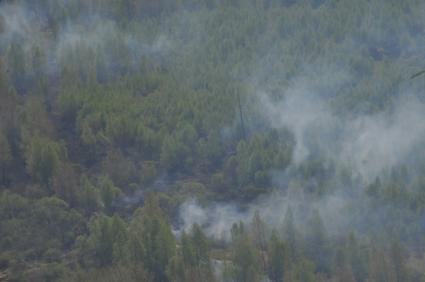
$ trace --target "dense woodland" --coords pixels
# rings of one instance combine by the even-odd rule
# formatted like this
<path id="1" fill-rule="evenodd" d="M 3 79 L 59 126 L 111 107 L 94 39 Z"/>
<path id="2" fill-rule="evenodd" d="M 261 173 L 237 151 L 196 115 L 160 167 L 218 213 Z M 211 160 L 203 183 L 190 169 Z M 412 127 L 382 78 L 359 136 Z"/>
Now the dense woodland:
<path id="1" fill-rule="evenodd" d="M 314 130 L 309 137 L 309 151 L 301 161 L 296 161 L 297 130 L 286 123 L 276 126 L 260 102 L 259 93 L 263 93 L 276 105 L 285 98 L 294 81 L 305 81 L 312 95 L 327 105 L 332 116 L 342 121 L 394 112 L 408 91 L 418 104 L 425 102 L 425 77 L 408 78 L 425 67 L 425 4 L 420 0 L 60 0 L 0 0 L 0 281 L 226 281 L 239 282 L 272 281 L 425 281 L 425 135 L 409 143 L 394 139 L 391 144 L 408 144 L 411 154 L 369 179 L 339 158 L 337 151 L 320 149 L 328 142 Z M 182 229 L 181 204 L 194 200 L 202 207 L 229 203 L 242 213 L 250 209 L 260 198 L 273 197 L 286 199 L 276 214 L 279 224 L 269 222 L 260 207 L 246 219 L 228 223 L 228 236 L 212 236 L 205 221 Z M 335 224 L 320 204 L 335 194 L 344 196 L 347 222 L 335 232 Z M 297 194 L 301 200 L 291 201 L 289 195 Z M 408 140 L 410 132 L 396 138 Z"/>

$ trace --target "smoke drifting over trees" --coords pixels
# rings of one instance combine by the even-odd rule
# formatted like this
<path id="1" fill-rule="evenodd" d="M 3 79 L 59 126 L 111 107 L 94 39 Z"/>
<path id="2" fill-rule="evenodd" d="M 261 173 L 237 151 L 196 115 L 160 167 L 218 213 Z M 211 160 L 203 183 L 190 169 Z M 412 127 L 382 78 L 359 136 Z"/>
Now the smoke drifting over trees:
<path id="1" fill-rule="evenodd" d="M 0 2 L 0 281 L 361 281 L 424 281 L 425 183 L 425 113 L 424 76 L 411 76 L 425 68 L 424 4 L 417 0 L 290 0 L 229 1 L 213 0 L 92 0 L 86 1 L 10 0 Z"/>

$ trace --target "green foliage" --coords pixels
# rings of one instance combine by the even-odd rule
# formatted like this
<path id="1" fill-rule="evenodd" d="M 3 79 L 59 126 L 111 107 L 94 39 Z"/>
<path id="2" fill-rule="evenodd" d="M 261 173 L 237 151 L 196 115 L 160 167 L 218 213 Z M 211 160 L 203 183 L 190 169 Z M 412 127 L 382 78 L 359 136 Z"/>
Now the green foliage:
<path id="1" fill-rule="evenodd" d="M 55 130 L 54 125 L 46 108 L 46 104 L 43 98 L 39 96 L 30 96 L 25 100 L 23 105 L 21 105 L 18 118 L 19 120 L 19 129 L 22 140 L 22 145 L 26 146 L 30 143 L 32 138 L 38 136 L 42 137 L 55 139 L 57 137 L 54 136 Z"/>
<path id="2" fill-rule="evenodd" d="M 98 210 L 101 205 L 100 194 L 99 196 L 99 191 L 91 182 L 87 177 L 83 175 L 81 179 L 81 191 L 78 196 L 79 205 L 85 210 L 90 213 L 95 211 Z"/>
<path id="3" fill-rule="evenodd" d="M 53 176 L 50 182 L 51 188 L 55 195 L 69 203 L 71 207 L 79 206 L 79 201 L 78 197 L 80 196 L 81 190 L 78 172 L 76 168 L 72 165 L 68 163 L 61 162 L 56 172 Z"/>
<path id="4" fill-rule="evenodd" d="M 210 259 L 210 247 L 207 239 L 199 226 L 195 224 L 192 228 L 190 234 L 183 233 L 181 236 L 181 243 L 180 250 L 170 263 L 168 271 L 170 280 L 175 281 L 214 281 Z"/>
<path id="5" fill-rule="evenodd" d="M 152 162 L 146 161 L 141 164 L 140 179 L 140 183 L 144 185 L 148 185 L 152 183 L 155 179 L 157 176 L 157 172 L 158 174 L 157 168 L 154 162 Z"/>
<path id="6" fill-rule="evenodd" d="M 161 149 L 161 155 L 160 162 L 162 166 L 166 169 L 170 171 L 183 170 L 185 165 L 185 157 L 189 154 L 190 150 L 187 146 L 175 137 L 169 137 L 165 139 Z"/>
<path id="7" fill-rule="evenodd" d="M 57 279 L 63 271 L 63 267 L 56 263 L 53 263 L 63 259 L 63 252 L 71 247 L 77 237 L 83 233 L 84 229 L 84 219 L 81 214 L 69 207 L 67 203 L 55 197 L 44 198 L 37 200 L 29 199 L 7 192 L 0 193 L 0 220 L 1 224 L 0 233 L 1 240 L 0 245 L 2 252 L 2 258 L 11 269 L 25 269 L 25 272 L 16 271 L 11 273 L 13 279 L 23 280 L 34 279 L 39 275 L 37 279 L 46 281 Z M 42 269 L 38 269 L 32 265 L 31 258 L 37 257 L 46 261 L 46 266 Z"/>
<path id="8" fill-rule="evenodd" d="M 299 234 L 296 228 L 293 213 L 291 207 L 289 207 L 286 212 L 284 219 L 283 226 L 283 237 L 285 241 L 288 245 L 288 247 L 290 255 L 293 260 L 297 259 L 298 253 L 298 247 L 299 249 L 298 242 Z"/>
<path id="9" fill-rule="evenodd" d="M 82 270 L 74 271 L 67 273 L 61 277 L 59 281 L 64 282 L 78 282 L 82 281 L 87 282 L 101 282 L 105 281 L 116 282 L 120 282 L 124 281 L 129 282 L 145 281 L 147 282 L 152 281 L 150 277 L 146 272 L 142 264 L 133 264 L 129 265 L 125 264 L 114 264 L 110 266 L 102 268 L 94 268 L 87 271 Z"/>
<path id="10" fill-rule="evenodd" d="M 237 172 L 239 185 L 245 185 L 250 182 L 252 182 L 261 187 L 268 186 L 270 185 L 268 172 L 272 169 L 283 170 L 290 164 L 292 150 L 291 143 L 289 136 L 282 135 L 275 131 L 271 131 L 265 134 L 258 134 L 252 137 L 248 142 L 242 141 L 238 144 L 236 157 L 237 163 Z"/>
<path id="11" fill-rule="evenodd" d="M 40 137 L 34 136 L 30 141 L 25 151 L 26 161 L 26 167 L 28 172 L 35 180 L 44 185 L 48 186 L 51 178 L 58 170 L 61 161 L 66 160 L 67 154 L 64 144 L 56 142 L 44 137 Z"/>
<path id="12" fill-rule="evenodd" d="M 102 215 L 94 216 L 89 225 L 90 234 L 87 239 L 87 243 L 82 247 L 89 249 L 86 251 L 93 253 L 94 259 L 99 266 L 111 265 L 114 260 L 117 260 L 124 255 L 124 247 L 128 236 L 125 224 L 121 218 L 117 216 L 109 217 Z"/>
<path id="13" fill-rule="evenodd" d="M 244 281 L 251 282 L 261 281 L 261 276 L 260 259 L 259 254 L 252 243 L 246 236 L 242 236 L 232 243 L 235 245 L 233 246 L 232 269 L 232 276 L 235 281 L 240 282 Z"/>
<path id="14" fill-rule="evenodd" d="M 113 210 L 115 201 L 116 201 L 121 194 L 122 193 L 120 189 L 114 186 L 113 182 L 107 177 L 102 177 L 98 180 L 99 184 L 100 196 L 106 213 L 111 213 Z"/>
<path id="15" fill-rule="evenodd" d="M 286 277 L 289 271 L 290 267 L 290 258 L 288 249 L 284 242 L 279 239 L 274 232 L 271 238 L 268 248 L 269 254 L 268 253 L 269 261 L 268 274 L 271 280 L 278 282 L 284 281 L 284 277 Z"/>
<path id="16" fill-rule="evenodd" d="M 7 138 L 4 134 L 0 132 L 0 166 L 3 167 L 7 166 L 13 160 L 10 146 L 9 142 Z"/>
<path id="17" fill-rule="evenodd" d="M 405 88 L 405 78 L 423 68 L 424 22 L 422 1 L 346 0 L 231 0 L 139 0 L 35 1 L 2 1 L 0 20 L 0 261 L 0 281 L 4 272 L 15 281 L 213 281 L 212 257 L 230 281 L 262 281 L 267 277 L 273 281 L 420 281 L 424 269 L 413 262 L 425 251 L 424 227 L 422 221 L 425 206 L 423 150 L 418 146 L 408 168 L 398 167 L 365 186 L 352 170 L 332 160 L 338 148 L 327 156 L 313 155 L 298 165 L 292 165 L 296 137 L 286 129 L 277 129 L 263 107 L 258 107 L 260 91 L 268 92 L 272 103 L 281 101 L 299 80 L 328 103 L 331 116 L 351 118 L 393 108 Z M 232 200 L 244 207 L 260 195 L 281 187 L 287 195 L 303 193 L 307 201 L 318 202 L 339 188 L 349 199 L 364 201 L 347 209 L 362 220 L 359 237 L 335 238 L 324 228 L 327 224 L 316 211 L 296 206 L 280 215 L 283 227 L 269 239 L 269 227 L 256 212 L 251 224 L 235 223 L 231 229 L 231 244 L 209 240 L 198 225 L 178 240 L 170 230 L 178 225 L 178 205 L 193 196 L 203 203 Z M 423 100 L 423 82 L 418 76 L 408 87 Z M 286 179 L 274 179 L 277 171 Z M 10 22 L 9 7 L 16 17 Z M 315 136 L 308 136 L 308 142 L 315 143 Z M 161 191 L 155 196 L 149 196 L 149 191 Z"/>
<path id="18" fill-rule="evenodd" d="M 289 278 L 290 277 L 295 281 L 311 282 L 316 280 L 314 272 L 314 264 L 306 259 L 303 259 L 297 263 L 294 267 L 293 273 L 289 274 Z"/>
<path id="19" fill-rule="evenodd" d="M 313 211 L 311 218 L 308 225 L 307 239 L 306 245 L 308 258 L 312 261 L 317 268 L 316 270 L 320 272 L 329 272 L 329 261 L 331 256 L 328 244 L 326 230 L 322 219 L 318 211 Z"/>
<path id="20" fill-rule="evenodd" d="M 170 227 L 163 213 L 158 205 L 158 199 L 152 195 L 146 200 L 145 205 L 142 209 L 136 210 L 130 228 L 137 232 L 140 241 L 139 246 L 143 245 L 143 250 L 141 247 L 137 248 L 143 253 L 137 255 L 143 262 L 147 270 L 152 276 L 154 281 L 168 281 L 167 273 L 166 270 L 171 259 L 175 253 L 176 243 Z"/>

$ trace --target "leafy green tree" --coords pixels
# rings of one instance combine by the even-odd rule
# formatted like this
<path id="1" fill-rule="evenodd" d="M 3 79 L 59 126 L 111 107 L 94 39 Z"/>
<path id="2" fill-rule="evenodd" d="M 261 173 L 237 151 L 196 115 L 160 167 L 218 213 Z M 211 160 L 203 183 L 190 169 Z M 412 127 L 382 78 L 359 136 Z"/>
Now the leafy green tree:
<path id="1" fill-rule="evenodd" d="M 100 197 L 104 207 L 105 211 L 109 214 L 113 212 L 115 202 L 116 202 L 119 197 L 122 193 L 120 189 L 119 188 L 114 186 L 113 182 L 108 178 L 108 177 L 104 176 L 99 178 L 98 182 L 100 193 Z"/>
<path id="2" fill-rule="evenodd" d="M 190 234 L 183 233 L 181 237 L 181 246 L 180 250 L 170 263 L 168 271 L 170 279 L 173 281 L 185 281 L 189 282 L 200 281 L 214 281 L 210 262 L 208 241 L 199 226 L 195 224 L 192 228 Z"/>
<path id="3" fill-rule="evenodd" d="M 259 254 L 254 246 L 247 236 L 242 236 L 233 241 L 232 260 L 232 277 L 234 281 L 239 282 L 254 282 L 261 281 L 261 266 Z"/>
<path id="4" fill-rule="evenodd" d="M 8 59 L 7 64 L 10 72 L 9 77 L 15 88 L 20 94 L 25 90 L 26 80 L 26 76 L 27 68 L 25 60 L 25 55 L 22 44 L 20 44 L 17 42 L 13 42 L 10 46 L 8 50 L 7 59 Z"/>
<path id="5" fill-rule="evenodd" d="M 71 209 L 66 202 L 56 197 L 45 197 L 35 202 L 32 211 L 32 220 L 38 225 L 37 229 L 39 229 L 42 233 L 41 237 L 46 236 L 49 238 L 54 238 L 60 240 L 64 246 L 70 246 L 74 241 L 76 237 L 76 234 L 81 234 L 83 229 L 82 221 L 83 219 L 81 215 L 75 210 Z M 46 238 L 40 238 L 41 242 Z M 34 233 L 34 237 L 36 237 Z"/>
<path id="6" fill-rule="evenodd" d="M 391 267 L 391 262 L 389 258 L 385 254 L 383 250 L 373 249 L 371 252 L 371 256 L 369 262 L 369 275 L 368 279 L 372 281 L 382 282 L 385 281 L 397 281 L 397 276 L 395 272 L 395 269 Z"/>
<path id="7" fill-rule="evenodd" d="M 22 108 L 18 113 L 19 113 L 18 117 L 20 125 L 19 129 L 22 140 L 23 145 L 26 146 L 31 140 L 35 136 L 39 136 L 53 139 L 57 138 L 55 135 L 55 127 L 50 116 L 46 106 L 47 103 L 45 99 L 41 96 L 32 95 L 27 98 Z"/>
<path id="8" fill-rule="evenodd" d="M 245 230 L 244 224 L 241 220 L 239 223 L 233 223 L 231 230 L 230 230 L 232 241 L 236 242 L 239 238 L 246 235 Z"/>
<path id="9" fill-rule="evenodd" d="M 202 231 L 199 225 L 195 224 L 192 229 L 192 234 L 191 239 L 194 251 L 194 255 L 196 263 L 195 265 L 197 274 L 199 280 L 204 281 L 212 281 L 212 272 L 209 254 L 210 249 L 209 245 L 208 240 Z"/>
<path id="10" fill-rule="evenodd" d="M 354 233 L 350 233 L 348 238 L 347 249 L 347 255 L 350 263 L 350 267 L 354 275 L 356 281 L 363 281 L 367 279 L 368 271 L 368 260 L 369 254 L 364 246 L 360 245 Z"/>
<path id="11" fill-rule="evenodd" d="M 170 262 L 167 270 L 168 276 L 171 281 L 182 282 L 187 281 L 186 274 L 187 276 L 186 271 L 182 256 L 181 255 L 177 255 L 172 258 Z"/>
<path id="12" fill-rule="evenodd" d="M 110 266 L 102 268 L 93 268 L 88 270 L 80 269 L 65 272 L 65 274 L 61 276 L 60 282 L 76 282 L 85 281 L 102 282 L 106 281 L 111 282 L 135 282 L 142 281 L 151 282 L 152 280 L 151 278 L 144 268 L 143 264 L 139 263 L 135 264 L 117 263 Z"/>
<path id="13" fill-rule="evenodd" d="M 87 242 L 88 251 L 92 253 L 96 263 L 101 266 L 107 266 L 112 264 L 115 259 L 120 259 L 124 254 L 124 250 L 127 239 L 127 232 L 126 225 L 120 217 L 116 215 L 110 217 L 103 215 L 97 215 L 91 221 L 89 227 L 90 233 Z"/>
<path id="14" fill-rule="evenodd" d="M 30 199 L 8 192 L 4 192 L 0 194 L 0 223 L 2 227 L 0 230 L 0 247 L 3 251 L 1 257 L 2 264 L 10 269 L 10 279 L 17 279 L 26 280 L 37 277 L 40 280 L 57 279 L 63 269 L 55 267 L 60 265 L 56 262 L 61 260 L 66 252 L 74 245 L 75 239 L 83 234 L 85 222 L 83 216 L 76 211 L 70 208 L 64 201 L 54 197 L 46 197 L 39 199 Z M 26 271 L 31 268 L 28 264 L 34 263 L 36 261 L 44 261 L 44 266 L 40 269 L 33 271 Z"/>
<path id="15" fill-rule="evenodd" d="M 199 165 L 205 169 L 209 169 L 213 168 L 220 163 L 223 156 L 224 150 L 223 152 L 224 147 L 221 140 L 220 136 L 218 132 L 212 132 L 205 138 L 199 138 L 197 145 L 197 152 L 200 163 Z"/>
<path id="16" fill-rule="evenodd" d="M 175 254 L 176 243 L 169 224 L 159 205 L 157 196 L 149 195 L 146 199 L 144 207 L 135 211 L 134 218 L 132 223 L 134 232 L 136 232 L 140 238 L 143 249 L 139 247 L 142 252 L 140 255 L 144 263 L 146 268 L 152 275 L 154 281 L 169 281 L 166 270 L 171 259 Z"/>
<path id="17" fill-rule="evenodd" d="M 239 185 L 245 185 L 249 183 L 254 183 L 261 187 L 268 187 L 270 184 L 267 172 L 271 169 L 285 169 L 291 160 L 292 141 L 287 134 L 283 134 L 273 130 L 266 133 L 259 133 L 253 136 L 248 140 L 241 140 L 237 146 L 237 152 L 236 156 L 237 164 L 237 177 Z"/>
<path id="18" fill-rule="evenodd" d="M 2 59 L 0 57 L 0 102 L 1 100 L 0 107 L 0 119 L 1 121 L 0 126 L 1 130 L 6 130 L 3 132 L 7 133 L 12 130 L 16 131 L 16 126 L 17 126 L 16 122 L 18 103 L 18 98 L 15 90 L 10 83 L 10 81 L 7 76 L 7 67 Z"/>
<path id="19" fill-rule="evenodd" d="M 52 177 L 50 182 L 52 191 L 56 194 L 55 195 L 64 200 L 73 207 L 78 206 L 78 197 L 81 190 L 78 173 L 76 168 L 72 164 L 65 162 L 61 162 L 56 172 Z"/>
<path id="20" fill-rule="evenodd" d="M 341 248 L 336 251 L 335 258 L 334 268 L 336 268 L 332 271 L 334 272 L 337 280 L 340 281 L 348 281 L 352 282 L 356 281 L 354 274 L 352 271 L 350 263 L 347 256 L 347 250 Z"/>
<path id="21" fill-rule="evenodd" d="M 88 213 L 91 213 L 96 211 L 100 208 L 101 204 L 100 193 L 98 189 L 93 185 L 86 175 L 81 176 L 80 185 L 80 190 L 77 196 L 79 205 L 81 207 Z"/>
<path id="22" fill-rule="evenodd" d="M 273 233 L 269 241 L 268 254 L 269 263 L 268 264 L 268 274 L 271 281 L 282 282 L 284 278 L 287 274 L 286 274 L 290 269 L 290 257 L 288 249 L 286 245 L 277 237 L 276 233 Z"/>
<path id="23" fill-rule="evenodd" d="M 102 168 L 103 172 L 109 176 L 115 185 L 121 187 L 125 187 L 132 183 L 137 183 L 137 169 L 135 163 L 129 158 L 124 155 L 121 151 L 117 150 L 108 150 L 107 154 L 102 163 Z"/>
<path id="24" fill-rule="evenodd" d="M 397 278 L 395 278 L 397 282 L 403 281 L 407 281 L 408 279 L 406 265 L 406 251 L 401 244 L 401 243 L 396 241 L 391 244 L 390 253 L 391 258 L 393 267 L 396 277 Z"/>
<path id="25" fill-rule="evenodd" d="M 289 253 L 292 260 L 296 260 L 298 257 L 298 247 L 299 249 L 298 242 L 299 234 L 296 228 L 293 213 L 291 207 L 288 207 L 288 208 L 285 215 L 283 223 L 283 238 L 288 247 Z"/>
<path id="26" fill-rule="evenodd" d="M 328 241 L 325 227 L 319 212 L 317 210 L 313 212 L 308 225 L 308 229 L 306 241 L 307 252 L 308 256 L 314 263 L 317 268 L 317 272 L 326 272 L 330 271 L 330 250 L 328 245 Z"/>
<path id="27" fill-rule="evenodd" d="M 160 162 L 163 167 L 170 171 L 180 170 L 184 169 L 184 161 L 181 160 L 185 160 L 187 155 L 189 154 L 189 148 L 187 147 L 174 136 L 170 136 L 165 138 L 161 149 Z"/>
<path id="28" fill-rule="evenodd" d="M 266 253 L 267 251 L 266 232 L 266 228 L 265 224 L 261 218 L 258 210 L 254 213 L 251 224 L 251 231 L 253 242 L 256 247 L 259 251 L 261 260 L 262 267 L 265 272 L 267 265 Z"/>
<path id="29" fill-rule="evenodd" d="M 5 184 L 8 182 L 8 174 L 7 172 L 9 167 L 13 160 L 12 155 L 12 154 L 9 142 L 7 138 L 3 133 L 4 132 L 0 131 L 0 179 L 0 183 Z"/>
<path id="30" fill-rule="evenodd" d="M 64 144 L 56 142 L 44 137 L 34 136 L 30 141 L 27 147 L 25 152 L 26 160 L 26 167 L 29 174 L 36 180 L 40 183 L 46 186 L 49 186 L 49 182 L 52 176 L 58 171 L 61 161 L 67 159 L 67 153 Z"/>
<path id="31" fill-rule="evenodd" d="M 310 261 L 304 258 L 302 259 L 301 259 L 296 263 L 292 272 L 288 274 L 288 279 L 285 278 L 285 280 L 301 282 L 311 282 L 316 281 L 316 277 L 314 271 L 314 264 Z"/>
<path id="32" fill-rule="evenodd" d="M 194 160 L 195 152 L 192 148 L 196 148 L 196 142 L 198 137 L 197 133 L 195 129 L 192 125 L 188 124 L 182 124 L 177 130 L 174 134 L 169 136 L 165 137 L 164 141 L 162 145 L 160 159 L 161 165 L 168 170 L 172 172 L 177 171 L 183 171 L 193 166 Z"/>

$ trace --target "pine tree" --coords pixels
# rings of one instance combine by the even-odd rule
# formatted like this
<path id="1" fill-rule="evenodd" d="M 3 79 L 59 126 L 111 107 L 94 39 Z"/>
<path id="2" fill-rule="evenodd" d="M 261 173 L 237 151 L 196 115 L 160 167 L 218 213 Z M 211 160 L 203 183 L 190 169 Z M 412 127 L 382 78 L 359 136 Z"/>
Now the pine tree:
<path id="1" fill-rule="evenodd" d="M 26 154 L 26 164 L 27 170 L 32 177 L 40 183 L 47 187 L 50 185 L 50 180 L 53 175 L 57 172 L 61 161 L 66 159 L 67 154 L 66 149 L 64 145 L 48 139 L 47 138 L 35 136 L 30 141 L 26 149 L 25 156 Z"/>
<path id="2" fill-rule="evenodd" d="M 8 181 L 8 175 L 7 171 L 10 165 L 13 160 L 10 146 L 7 138 L 0 129 L 0 183 L 5 185 Z"/>
<path id="3" fill-rule="evenodd" d="M 157 197 L 151 194 L 147 196 L 144 207 L 135 211 L 134 219 L 133 219 L 136 230 L 138 230 L 143 248 L 142 260 L 145 265 L 147 270 L 152 274 L 153 280 L 158 282 L 169 281 L 167 274 L 168 265 L 175 253 L 176 243 L 170 227 L 162 211 L 159 206 Z"/>
<path id="4" fill-rule="evenodd" d="M 326 232 L 325 227 L 319 212 L 316 209 L 313 213 L 308 225 L 308 229 L 306 241 L 307 252 L 308 256 L 315 264 L 318 272 L 326 272 L 330 271 L 329 265 L 330 261 L 330 251 L 328 245 Z"/>
<path id="5" fill-rule="evenodd" d="M 277 236 L 274 231 L 270 239 L 268 251 L 268 257 L 269 261 L 268 266 L 268 271 L 269 277 L 271 281 L 278 282 L 282 282 L 286 274 L 289 270 L 290 266 L 290 261 L 289 252 L 287 246 Z"/>
<path id="6" fill-rule="evenodd" d="M 299 235 L 296 229 L 293 213 L 291 207 L 288 207 L 287 211 L 286 212 L 283 224 L 283 238 L 288 247 L 291 260 L 296 260 L 298 257 L 298 235 Z"/>
<path id="7" fill-rule="evenodd" d="M 259 211 L 255 211 L 253 218 L 252 217 L 251 228 L 252 236 L 254 244 L 259 251 L 262 265 L 263 271 L 266 271 L 267 266 L 266 263 L 266 253 L 267 249 L 266 242 L 265 225 L 260 216 Z"/>
<path id="8" fill-rule="evenodd" d="M 259 254 L 254 246 L 247 236 L 242 236 L 233 241 L 232 272 L 232 276 L 235 282 L 257 282 L 261 280 L 261 267 Z"/>
<path id="9" fill-rule="evenodd" d="M 406 263 L 406 252 L 400 242 L 396 241 L 392 243 L 390 250 L 390 254 L 392 262 L 392 266 L 394 270 L 396 277 L 396 281 L 399 282 L 403 281 L 407 281 L 407 271 L 405 263 Z"/>

